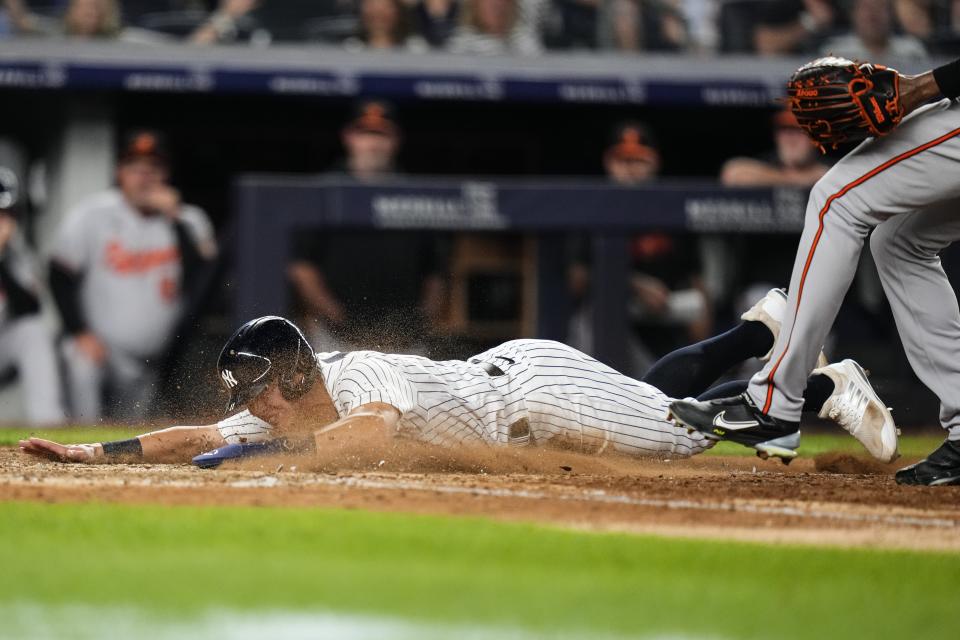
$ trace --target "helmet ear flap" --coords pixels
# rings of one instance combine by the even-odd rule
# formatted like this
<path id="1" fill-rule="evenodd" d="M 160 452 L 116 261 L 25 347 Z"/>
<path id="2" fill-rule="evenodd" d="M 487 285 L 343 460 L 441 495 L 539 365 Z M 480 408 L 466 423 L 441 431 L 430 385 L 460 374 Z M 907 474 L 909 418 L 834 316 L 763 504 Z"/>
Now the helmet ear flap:
<path id="1" fill-rule="evenodd" d="M 298 400 L 306 394 L 313 386 L 316 376 L 316 372 L 296 371 L 290 376 L 283 376 L 278 380 L 280 392 L 284 399 L 292 402 Z"/>
<path id="2" fill-rule="evenodd" d="M 312 350 L 306 349 L 310 357 L 304 358 L 298 353 L 297 361 L 294 365 L 293 370 L 287 375 L 282 375 L 278 380 L 281 395 L 288 401 L 296 401 L 305 395 L 312 387 L 316 379 L 318 372 L 315 360 L 312 356 Z"/>

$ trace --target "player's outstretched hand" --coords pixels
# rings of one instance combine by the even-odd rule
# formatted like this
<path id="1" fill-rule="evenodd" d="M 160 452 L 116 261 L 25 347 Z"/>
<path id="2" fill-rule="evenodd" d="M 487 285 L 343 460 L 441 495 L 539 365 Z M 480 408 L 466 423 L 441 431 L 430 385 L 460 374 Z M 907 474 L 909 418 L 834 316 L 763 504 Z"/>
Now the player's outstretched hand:
<path id="1" fill-rule="evenodd" d="M 97 460 L 97 445 L 87 444 L 79 444 L 65 445 L 39 438 L 32 437 L 26 440 L 19 441 L 19 448 L 22 453 L 60 462 L 90 463 Z"/>

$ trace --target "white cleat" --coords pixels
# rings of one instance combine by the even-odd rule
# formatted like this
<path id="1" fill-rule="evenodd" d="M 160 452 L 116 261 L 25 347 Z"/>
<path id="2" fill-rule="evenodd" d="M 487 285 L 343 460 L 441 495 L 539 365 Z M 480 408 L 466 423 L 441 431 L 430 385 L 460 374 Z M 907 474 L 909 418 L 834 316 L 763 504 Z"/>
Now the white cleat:
<path id="1" fill-rule="evenodd" d="M 786 311 L 787 294 L 785 290 L 780 288 L 770 289 L 766 295 L 740 316 L 741 320 L 762 322 L 773 334 L 775 344 L 780 332 L 783 318 Z M 829 362 L 822 350 L 818 356 L 816 367 L 826 367 Z M 769 352 L 759 359 L 764 362 L 769 361 L 772 355 L 773 346 Z"/>
<path id="2" fill-rule="evenodd" d="M 869 382 L 863 369 L 853 360 L 848 359 L 814 370 L 813 374 L 827 375 L 834 383 L 835 390 L 822 407 L 818 416 L 835 422 L 856 438 L 868 451 L 873 457 L 887 464 L 899 457 L 898 446 L 899 430 L 896 426 L 890 411 L 881 400 Z"/>

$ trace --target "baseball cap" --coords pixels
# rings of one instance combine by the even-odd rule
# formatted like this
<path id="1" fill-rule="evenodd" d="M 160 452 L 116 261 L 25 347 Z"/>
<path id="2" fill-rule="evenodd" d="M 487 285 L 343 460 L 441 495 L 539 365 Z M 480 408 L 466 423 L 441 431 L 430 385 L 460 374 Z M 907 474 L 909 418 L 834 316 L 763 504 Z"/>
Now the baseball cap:
<path id="1" fill-rule="evenodd" d="M 124 138 L 124 142 L 120 154 L 120 162 L 143 158 L 156 160 L 164 164 L 169 164 L 169 155 L 164 137 L 159 133 L 152 130 L 143 129 L 129 132 Z"/>
<path id="2" fill-rule="evenodd" d="M 374 133 L 384 135 L 395 135 L 399 132 L 393 108 L 389 103 L 379 100 L 367 100 L 359 103 L 356 108 L 353 117 L 346 128 L 356 132 Z"/>
<path id="3" fill-rule="evenodd" d="M 652 160 L 658 157 L 657 145 L 649 129 L 643 124 L 636 122 L 625 122 L 614 128 L 611 143 L 608 147 L 607 153 L 619 159 L 628 160 Z"/>
<path id="4" fill-rule="evenodd" d="M 801 128 L 795 116 L 789 108 L 777 112 L 772 119 L 775 129 L 799 129 Z"/>

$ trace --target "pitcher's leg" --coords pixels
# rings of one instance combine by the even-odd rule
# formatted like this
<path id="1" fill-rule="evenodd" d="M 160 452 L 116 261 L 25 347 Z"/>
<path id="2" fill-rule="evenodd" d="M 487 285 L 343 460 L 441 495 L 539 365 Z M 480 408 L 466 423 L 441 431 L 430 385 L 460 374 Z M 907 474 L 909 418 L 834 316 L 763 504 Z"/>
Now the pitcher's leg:
<path id="1" fill-rule="evenodd" d="M 937 395 L 941 403 L 941 423 L 950 431 L 950 439 L 960 440 L 960 310 L 955 292 L 942 268 L 938 252 L 960 237 L 960 202 L 954 201 L 911 216 L 898 216 L 879 225 L 871 237 L 871 247 L 880 277 L 910 364 L 921 381 Z"/>

